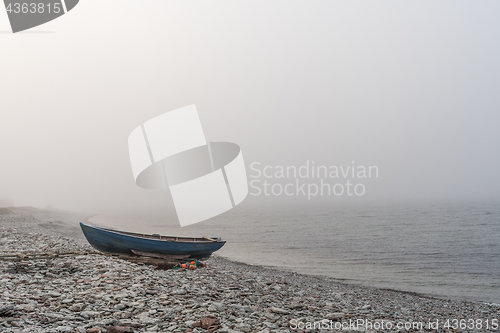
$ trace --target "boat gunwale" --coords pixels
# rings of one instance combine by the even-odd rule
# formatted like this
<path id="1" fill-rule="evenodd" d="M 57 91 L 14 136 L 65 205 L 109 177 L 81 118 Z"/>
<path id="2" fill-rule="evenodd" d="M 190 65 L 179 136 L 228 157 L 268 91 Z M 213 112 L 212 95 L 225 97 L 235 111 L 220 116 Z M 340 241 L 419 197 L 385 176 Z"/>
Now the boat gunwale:
<path id="1" fill-rule="evenodd" d="M 79 223 L 82 225 L 91 228 L 98 229 L 109 232 L 119 235 L 131 237 L 139 239 L 167 242 L 176 243 L 186 243 L 203 244 L 220 243 L 224 243 L 227 241 L 220 239 L 213 239 L 212 237 L 213 241 L 207 240 L 203 238 L 197 237 L 180 237 L 172 236 L 152 235 L 142 234 L 122 231 L 110 229 L 102 227 L 89 225 L 82 222 Z M 171 239 L 163 239 L 159 237 L 168 237 Z M 188 240 L 189 239 L 197 239 L 196 241 Z M 187 240 L 179 240 L 181 239 L 185 239 Z"/>

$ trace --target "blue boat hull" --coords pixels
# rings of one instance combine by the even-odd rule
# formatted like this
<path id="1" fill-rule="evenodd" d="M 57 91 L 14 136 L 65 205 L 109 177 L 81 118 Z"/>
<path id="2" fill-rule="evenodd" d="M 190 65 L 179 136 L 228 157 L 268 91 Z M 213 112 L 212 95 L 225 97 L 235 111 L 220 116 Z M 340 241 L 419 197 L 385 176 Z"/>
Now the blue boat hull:
<path id="1" fill-rule="evenodd" d="M 170 239 L 154 239 L 142 236 L 140 234 L 126 233 L 110 229 L 92 226 L 80 223 L 83 232 L 87 240 L 93 247 L 102 252 L 110 253 L 133 254 L 132 250 L 167 255 L 189 255 L 189 258 L 206 259 L 214 252 L 218 250 L 225 244 L 225 240 L 187 241 L 177 241 Z"/>

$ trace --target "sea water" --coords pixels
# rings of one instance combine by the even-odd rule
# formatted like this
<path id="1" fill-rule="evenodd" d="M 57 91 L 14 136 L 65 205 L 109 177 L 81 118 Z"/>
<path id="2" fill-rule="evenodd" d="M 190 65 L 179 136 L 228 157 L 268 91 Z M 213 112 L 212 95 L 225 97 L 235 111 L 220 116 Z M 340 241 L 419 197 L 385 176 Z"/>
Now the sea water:
<path id="1" fill-rule="evenodd" d="M 96 216 L 90 222 L 123 230 L 184 236 L 199 236 L 222 237 L 228 242 L 217 254 L 235 260 L 251 264 L 274 266 L 301 273 L 326 276 L 346 282 L 426 294 L 438 297 L 500 303 L 500 203 L 462 204 L 344 206 L 338 205 L 303 205 L 260 207 L 240 207 L 210 220 L 183 228 L 178 227 L 172 219 L 167 222 L 165 217 L 134 218 L 119 216 Z"/>

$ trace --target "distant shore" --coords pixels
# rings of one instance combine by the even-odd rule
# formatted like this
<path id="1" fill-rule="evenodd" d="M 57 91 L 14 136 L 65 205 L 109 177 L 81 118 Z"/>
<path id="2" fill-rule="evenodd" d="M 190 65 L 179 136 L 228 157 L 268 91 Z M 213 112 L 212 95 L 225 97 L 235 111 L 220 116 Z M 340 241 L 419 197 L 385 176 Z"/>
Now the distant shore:
<path id="1" fill-rule="evenodd" d="M 441 332 L 452 331 L 456 322 L 458 328 L 465 323 L 467 332 L 499 331 L 500 307 L 492 304 L 439 299 L 410 293 L 344 284 L 329 278 L 307 276 L 277 269 L 243 264 L 215 256 L 207 261 L 208 267 L 192 271 L 158 270 L 151 266 L 138 265 L 113 257 L 92 254 L 17 261 L 0 260 L 0 289 L 4 291 L 0 296 L 0 332 L 104 332 L 107 327 L 107 332 L 202 332 L 207 330 L 197 326 L 201 319 L 211 315 L 217 332 L 286 332 L 318 328 L 334 331 L 407 331 L 404 325 L 413 325 L 412 331 L 436 331 L 436 324 Z M 50 251 L 54 253 L 81 252 L 94 252 L 83 237 L 77 222 L 88 218 L 82 214 L 24 208 L 0 208 L 0 255 L 37 253 Z"/>

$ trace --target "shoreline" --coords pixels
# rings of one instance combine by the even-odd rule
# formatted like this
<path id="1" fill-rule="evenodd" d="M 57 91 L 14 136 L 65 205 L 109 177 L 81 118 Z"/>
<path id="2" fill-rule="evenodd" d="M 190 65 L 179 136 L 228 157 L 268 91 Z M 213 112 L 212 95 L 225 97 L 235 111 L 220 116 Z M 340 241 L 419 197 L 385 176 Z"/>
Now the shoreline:
<path id="1" fill-rule="evenodd" d="M 367 211 L 356 209 L 341 209 L 324 206 L 317 209 L 294 208 L 287 210 L 275 206 L 261 209 L 244 209 L 219 216 L 207 223 L 199 223 L 181 229 L 172 214 L 102 214 L 89 220 L 95 224 L 127 231 L 192 237 L 205 235 L 223 237 L 228 243 L 215 254 L 237 261 L 286 269 L 308 275 L 320 275 L 359 285 L 421 293 L 442 298 L 495 303 L 500 303 L 500 288 L 499 267 L 495 257 L 500 248 L 495 239 L 498 235 L 498 228 L 494 228 L 494 215 L 483 215 L 490 210 L 498 213 L 498 207 L 489 209 L 485 206 L 464 208 L 450 207 L 452 213 L 442 207 L 417 208 L 409 210 L 405 207 L 380 208 Z M 465 237 L 469 232 L 473 233 L 471 237 Z"/>
<path id="2" fill-rule="evenodd" d="M 462 298 L 458 297 L 449 297 L 427 293 L 418 292 L 392 288 L 387 288 L 369 285 L 361 282 L 355 282 L 354 280 L 350 279 L 337 278 L 325 275 L 301 272 L 296 271 L 291 268 L 261 264 L 259 263 L 255 264 L 236 259 L 232 259 L 231 257 L 214 253 L 211 257 L 217 257 L 235 264 L 241 264 L 250 266 L 266 268 L 289 273 L 295 273 L 301 275 L 326 279 L 336 283 L 344 284 L 350 286 L 360 286 L 370 288 L 375 288 L 381 290 L 385 290 L 393 292 L 399 292 L 411 295 L 435 299 L 457 301 L 465 301 L 496 305 L 500 306 L 500 304 L 492 303 L 480 300 L 469 299 L 465 297 Z M 102 221 L 90 221 L 96 217 L 102 217 L 101 213 L 100 214 L 92 215 L 85 219 L 85 222 L 90 224 L 107 228 L 116 229 L 115 225 L 107 223 L 102 224 Z M 159 232 L 155 230 L 154 232 Z"/>
<path id="3" fill-rule="evenodd" d="M 466 302 L 486 304 L 500 307 L 500 303 L 495 303 L 478 300 L 472 300 L 467 298 L 453 297 L 448 297 L 426 293 L 405 290 L 393 288 L 387 288 L 358 283 L 351 279 L 336 278 L 330 276 L 311 273 L 307 273 L 295 271 L 291 268 L 269 265 L 250 263 L 215 253 L 210 258 L 216 257 L 234 264 L 264 268 L 279 271 L 285 273 L 291 273 L 306 276 L 329 280 L 335 283 L 343 284 L 349 286 L 371 288 L 393 292 L 398 292 L 416 296 L 439 300 L 444 300 Z M 45 222 L 48 220 L 56 220 L 56 222 L 63 222 L 68 228 L 72 230 L 73 238 L 78 241 L 90 246 L 93 249 L 88 243 L 83 234 L 78 223 L 81 222 L 114 229 L 114 225 L 108 225 L 91 221 L 93 218 L 102 216 L 102 214 L 98 214 L 76 213 L 71 211 L 50 209 L 41 209 L 29 206 L 22 206 L 18 207 L 0 207 L 0 210 L 5 209 L 33 214 L 35 218 Z M 75 224 L 68 223 L 68 220 L 64 221 L 59 220 L 69 218 Z M 57 230 L 56 234 L 65 233 Z"/>
<path id="4" fill-rule="evenodd" d="M 216 331 L 221 333 L 252 332 L 275 333 L 308 328 L 299 324 L 337 325 L 363 320 L 373 326 L 357 327 L 366 332 L 395 330 L 374 330 L 373 323 L 423 323 L 422 331 L 437 331 L 428 325 L 437 321 L 443 326 L 447 320 L 475 319 L 485 323 L 500 319 L 500 306 L 480 302 L 446 299 L 404 291 L 382 289 L 338 281 L 330 277 L 306 275 L 277 267 L 248 264 L 215 255 L 207 261 L 208 267 L 191 271 L 157 270 L 153 267 L 135 264 L 113 257 L 98 255 L 81 255 L 73 257 L 61 257 L 50 259 L 22 261 L 18 264 L 0 260 L 0 288 L 5 291 L 0 296 L 0 328 L 5 332 L 20 332 L 24 329 L 31 332 L 104 332 L 106 327 L 109 333 L 116 327 L 135 332 L 207 332 L 195 325 L 203 318 L 213 315 L 219 323 Z M 53 212 L 28 208 L 1 208 L 0 213 L 0 251 L 2 255 L 9 254 L 48 251 L 55 252 L 92 250 L 74 220 L 83 218 L 66 212 Z M 361 331 L 345 327 L 321 326 L 336 331 Z M 467 332 L 497 331 L 492 326 L 488 329 L 475 327 Z M 441 331 L 446 331 L 446 327 L 440 326 Z"/>
<path id="5" fill-rule="evenodd" d="M 500 303 L 495 303 L 478 300 L 472 300 L 464 298 L 452 297 L 448 297 L 426 293 L 417 292 L 391 288 L 386 288 L 368 285 L 360 283 L 352 282 L 352 279 L 346 279 L 336 278 L 319 274 L 296 272 L 291 269 L 283 268 L 285 267 L 267 265 L 246 263 L 242 261 L 235 260 L 228 257 L 222 256 L 217 254 L 213 254 L 212 257 L 217 257 L 232 263 L 274 270 L 285 273 L 297 274 L 305 277 L 309 277 L 327 280 L 337 284 L 341 284 L 350 287 L 361 287 L 383 291 L 401 293 L 423 298 L 427 298 L 437 300 L 461 302 L 475 303 L 498 307 L 500 310 Z M 500 331 L 500 324 L 499 329 Z"/>

